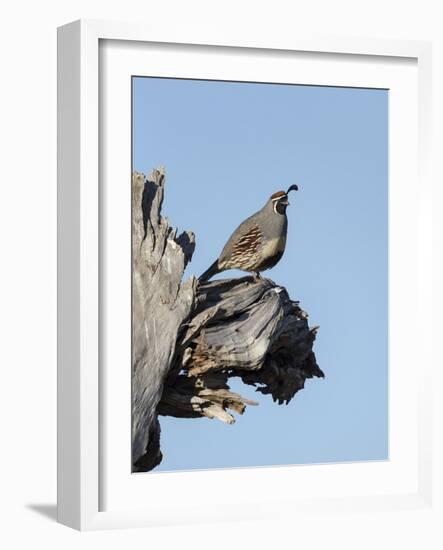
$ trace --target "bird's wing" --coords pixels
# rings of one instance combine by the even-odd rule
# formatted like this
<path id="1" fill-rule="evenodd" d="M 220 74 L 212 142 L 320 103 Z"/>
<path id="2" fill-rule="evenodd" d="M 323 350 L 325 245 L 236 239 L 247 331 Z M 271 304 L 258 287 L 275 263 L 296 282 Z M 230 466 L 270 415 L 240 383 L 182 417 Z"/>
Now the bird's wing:
<path id="1" fill-rule="evenodd" d="M 257 253 L 261 245 L 263 236 L 258 224 L 254 224 L 246 228 L 244 232 L 240 231 L 238 233 L 232 241 L 228 243 L 230 245 L 223 255 L 230 262 L 236 263 L 237 260 L 241 260 Z"/>

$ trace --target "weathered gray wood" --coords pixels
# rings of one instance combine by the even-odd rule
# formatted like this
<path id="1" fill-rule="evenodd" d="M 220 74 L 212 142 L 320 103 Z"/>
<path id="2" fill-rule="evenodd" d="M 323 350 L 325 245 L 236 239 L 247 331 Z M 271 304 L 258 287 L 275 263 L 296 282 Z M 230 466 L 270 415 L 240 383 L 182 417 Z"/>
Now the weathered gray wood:
<path id="1" fill-rule="evenodd" d="M 295 301 L 290 300 L 286 290 L 269 279 L 256 280 L 252 277 L 207 282 L 198 287 L 193 311 L 179 342 L 175 373 L 184 370 L 188 377 L 204 378 L 212 373 L 225 373 L 225 383 L 229 376 L 240 376 L 245 383 L 254 385 L 262 394 L 270 394 L 277 403 L 289 403 L 296 392 L 303 388 L 306 378 L 325 376 L 317 364 L 312 349 L 318 327 L 309 328 L 306 314 Z M 176 388 L 173 380 L 164 390 L 167 395 L 168 387 Z"/>
<path id="2" fill-rule="evenodd" d="M 242 415 L 247 405 L 258 405 L 255 401 L 244 398 L 240 394 L 230 391 L 227 381 L 229 374 L 220 372 L 198 376 L 190 376 L 179 374 L 170 385 L 166 386 L 161 400 L 157 409 L 160 415 L 184 418 L 196 418 L 204 416 L 211 419 L 216 418 L 226 423 L 231 424 L 235 422 L 235 418 L 226 409 L 232 410 Z"/>
<path id="3" fill-rule="evenodd" d="M 182 284 L 183 272 L 194 251 L 193 233 L 187 232 L 178 237 L 161 214 L 164 186 L 164 171 L 155 169 L 147 180 L 142 174 L 133 174 L 133 471 L 149 471 L 161 461 L 159 415 L 187 418 L 216 418 L 230 425 L 236 420 L 229 410 L 243 415 L 245 406 L 257 404 L 230 390 L 229 377 L 237 376 L 263 394 L 270 394 L 278 404 L 288 403 L 304 385 L 306 378 L 323 377 L 312 349 L 318 327 L 309 328 L 306 313 L 288 295 L 285 289 L 267 278 L 257 280 L 252 277 L 211 281 L 199 285 L 194 277 Z"/>
<path id="4" fill-rule="evenodd" d="M 149 441 L 158 438 L 159 429 L 156 408 L 163 391 L 163 387 L 174 353 L 178 332 L 182 323 L 188 316 L 192 308 L 197 281 L 193 277 L 185 283 L 181 283 L 184 270 L 194 251 L 194 235 L 190 232 L 186 232 L 177 237 L 174 229 L 170 227 L 168 221 L 160 215 L 164 191 L 164 170 L 152 170 L 151 175 L 146 179 L 143 174 L 133 173 L 132 207 L 133 215 L 132 242 L 133 266 L 132 311 L 132 344 L 133 348 L 132 411 L 133 460 L 135 464 L 146 451 Z M 151 453 L 160 451 L 150 448 Z"/>

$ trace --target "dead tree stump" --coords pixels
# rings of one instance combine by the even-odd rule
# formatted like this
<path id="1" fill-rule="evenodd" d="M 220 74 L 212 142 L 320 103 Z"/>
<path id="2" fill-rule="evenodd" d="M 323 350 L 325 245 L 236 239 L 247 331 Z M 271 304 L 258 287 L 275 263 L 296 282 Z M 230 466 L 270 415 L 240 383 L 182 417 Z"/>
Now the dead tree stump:
<path id="1" fill-rule="evenodd" d="M 216 418 L 231 425 L 235 420 L 230 411 L 242 414 L 247 406 L 255 403 L 230 390 L 229 377 L 239 376 L 245 384 L 255 385 L 258 392 L 271 395 L 274 401 L 280 404 L 289 402 L 298 390 L 303 389 L 306 378 L 323 377 L 312 349 L 318 327 L 309 328 L 306 313 L 289 297 L 285 288 L 268 279 L 255 280 L 251 277 L 210 281 L 199 285 L 194 276 L 183 284 L 182 276 L 195 248 L 194 236 L 190 231 L 178 235 L 161 214 L 165 179 L 164 170 L 153 170 L 148 178 L 135 172 L 132 179 L 133 237 L 132 242 L 133 260 L 132 326 L 133 358 L 132 403 L 133 471 L 149 471 L 161 462 L 159 414 L 183 418 Z"/>

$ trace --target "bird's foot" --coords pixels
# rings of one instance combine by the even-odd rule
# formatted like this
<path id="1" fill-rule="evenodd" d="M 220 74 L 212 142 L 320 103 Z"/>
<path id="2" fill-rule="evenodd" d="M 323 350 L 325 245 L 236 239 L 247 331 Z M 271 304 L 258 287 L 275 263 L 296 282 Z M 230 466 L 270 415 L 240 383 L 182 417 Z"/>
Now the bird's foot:
<path id="1" fill-rule="evenodd" d="M 254 271 L 253 276 L 255 282 L 259 282 L 263 279 L 262 278 L 259 272 L 255 272 Z"/>

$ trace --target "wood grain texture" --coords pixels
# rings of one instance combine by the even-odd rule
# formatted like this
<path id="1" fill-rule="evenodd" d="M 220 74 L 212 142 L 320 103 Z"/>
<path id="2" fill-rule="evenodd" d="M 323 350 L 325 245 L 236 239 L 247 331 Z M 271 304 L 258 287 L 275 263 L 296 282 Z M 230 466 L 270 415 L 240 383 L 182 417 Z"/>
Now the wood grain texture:
<path id="1" fill-rule="evenodd" d="M 244 414 L 247 405 L 258 404 L 230 390 L 229 379 L 235 375 L 264 395 L 269 394 L 277 404 L 287 404 L 304 385 L 307 378 L 324 376 L 317 364 L 313 350 L 317 329 L 308 327 L 307 314 L 289 297 L 285 288 L 268 279 L 246 277 L 198 283 L 194 277 L 182 283 L 183 272 L 192 255 L 195 246 L 193 233 L 187 231 L 178 236 L 161 215 L 165 179 L 163 169 L 158 169 L 147 178 L 141 174 L 133 173 L 133 403 L 133 471 L 149 471 L 161 462 L 159 415 L 190 419 L 203 417 L 231 424 L 236 421 L 233 413 Z"/>
<path id="2" fill-rule="evenodd" d="M 197 280 L 193 278 L 182 284 L 183 272 L 192 255 L 194 248 L 194 235 L 190 232 L 185 232 L 177 237 L 175 229 L 171 228 L 167 220 L 160 215 L 164 192 L 164 170 L 153 170 L 148 179 L 142 174 L 134 173 L 132 180 L 132 208 L 133 216 L 132 239 L 132 360 L 133 367 L 132 380 L 132 414 L 133 462 L 136 463 L 145 453 L 151 440 L 159 439 L 159 430 L 156 409 L 162 395 L 164 382 L 169 370 L 174 353 L 178 333 L 182 323 L 189 315 L 193 305 Z M 160 457 L 160 449 L 155 449 L 150 446 L 150 454 L 156 454 L 155 463 Z"/>

